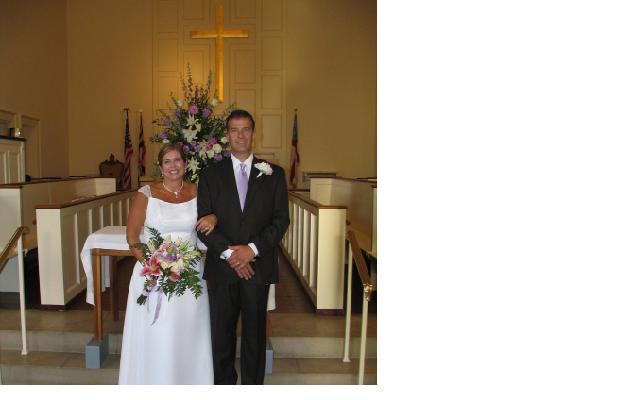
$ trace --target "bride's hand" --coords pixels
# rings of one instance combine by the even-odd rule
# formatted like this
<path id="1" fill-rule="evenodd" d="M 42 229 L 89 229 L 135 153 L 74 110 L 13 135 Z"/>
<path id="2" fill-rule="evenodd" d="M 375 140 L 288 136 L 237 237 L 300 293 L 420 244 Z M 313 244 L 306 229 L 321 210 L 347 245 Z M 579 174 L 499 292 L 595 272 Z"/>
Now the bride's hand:
<path id="1" fill-rule="evenodd" d="M 200 218 L 197 222 L 196 226 L 196 230 L 207 235 L 211 233 L 214 229 L 217 222 L 217 218 L 215 214 L 210 214 Z"/>

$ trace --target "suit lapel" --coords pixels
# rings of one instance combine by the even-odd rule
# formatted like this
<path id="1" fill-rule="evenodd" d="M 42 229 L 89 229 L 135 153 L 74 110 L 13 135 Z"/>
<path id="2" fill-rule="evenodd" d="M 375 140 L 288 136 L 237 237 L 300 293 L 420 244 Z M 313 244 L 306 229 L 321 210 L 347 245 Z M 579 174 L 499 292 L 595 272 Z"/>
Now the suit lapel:
<path id="1" fill-rule="evenodd" d="M 261 162 L 261 160 L 258 160 L 254 155 L 251 168 L 247 196 L 245 200 L 244 211 L 246 212 L 255 196 L 257 179 L 259 172 L 257 168 L 255 168 L 255 164 Z"/>
<path id="2" fill-rule="evenodd" d="M 237 210 L 238 214 L 242 214 L 242 208 L 240 207 L 240 203 L 233 167 L 233 163 L 230 157 L 224 160 L 222 175 L 226 187 L 230 188 L 232 192 L 231 196 L 233 200 L 234 205 Z"/>

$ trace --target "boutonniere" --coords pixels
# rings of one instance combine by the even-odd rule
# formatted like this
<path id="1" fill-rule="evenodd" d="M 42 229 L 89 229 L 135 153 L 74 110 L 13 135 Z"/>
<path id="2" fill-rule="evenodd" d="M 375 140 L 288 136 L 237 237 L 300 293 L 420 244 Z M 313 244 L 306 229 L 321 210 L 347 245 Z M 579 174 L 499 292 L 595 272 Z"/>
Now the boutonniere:
<path id="1" fill-rule="evenodd" d="M 259 162 L 261 163 L 257 163 L 254 165 L 260 172 L 260 174 L 258 174 L 257 178 L 264 174 L 268 176 L 272 175 L 273 171 L 272 167 L 266 162 Z"/>

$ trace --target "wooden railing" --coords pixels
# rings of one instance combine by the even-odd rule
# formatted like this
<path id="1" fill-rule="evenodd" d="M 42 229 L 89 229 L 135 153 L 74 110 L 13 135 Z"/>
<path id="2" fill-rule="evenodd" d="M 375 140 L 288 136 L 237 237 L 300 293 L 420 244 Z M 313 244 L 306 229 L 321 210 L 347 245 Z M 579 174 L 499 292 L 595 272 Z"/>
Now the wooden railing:
<path id="1" fill-rule="evenodd" d="M 343 308 L 343 291 L 344 283 L 343 264 L 345 248 L 345 234 L 346 206 L 325 206 L 309 199 L 308 192 L 290 191 L 288 196 L 289 206 L 290 224 L 281 242 L 283 252 L 294 269 L 302 285 L 318 312 L 334 312 Z"/>
<path id="2" fill-rule="evenodd" d="M 312 178 L 310 186 L 310 198 L 324 205 L 341 205 L 347 207 L 348 229 L 354 232 L 362 249 L 375 256 L 376 242 L 376 205 L 377 183 L 365 180 L 340 177 L 325 177 L 321 178 Z"/>
<path id="3" fill-rule="evenodd" d="M 22 339 L 22 355 L 28 355 L 26 337 L 26 313 L 25 298 L 24 275 L 24 263 L 23 242 L 22 235 L 28 232 L 28 228 L 20 225 L 15 231 L 0 255 L 0 273 L 15 246 L 17 247 L 18 267 L 19 294 L 20 308 L 21 333 Z"/>
<path id="4" fill-rule="evenodd" d="M 364 368 L 366 348 L 368 315 L 368 306 L 371 299 L 371 295 L 375 288 L 369 275 L 363 255 L 355 234 L 353 231 L 347 231 L 347 237 L 349 244 L 348 278 L 347 287 L 347 297 L 345 327 L 344 349 L 343 362 L 349 362 L 350 331 L 351 321 L 351 297 L 353 260 L 355 259 L 356 267 L 363 289 L 362 322 L 360 344 L 360 354 L 358 374 L 358 384 L 364 384 Z"/>
<path id="5" fill-rule="evenodd" d="M 83 245 L 89 235 L 105 226 L 115 225 L 122 226 L 126 224 L 130 203 L 135 191 L 115 192 L 105 195 L 54 205 L 46 204 L 36 206 L 40 280 L 41 303 L 50 308 L 62 307 L 80 292 L 86 288 L 86 277 L 83 271 L 80 259 L 80 253 Z"/>

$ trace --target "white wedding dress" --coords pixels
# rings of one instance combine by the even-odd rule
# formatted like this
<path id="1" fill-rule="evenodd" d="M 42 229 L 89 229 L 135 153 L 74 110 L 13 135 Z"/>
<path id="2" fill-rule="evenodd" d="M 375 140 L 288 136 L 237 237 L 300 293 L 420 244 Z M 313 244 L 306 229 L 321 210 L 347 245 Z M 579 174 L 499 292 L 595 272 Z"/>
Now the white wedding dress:
<path id="1" fill-rule="evenodd" d="M 189 289 L 181 296 L 172 298 L 168 302 L 165 295 L 159 295 L 155 292 L 151 293 L 145 305 L 137 305 L 137 298 L 142 292 L 145 280 L 140 274 L 141 264 L 137 261 L 130 281 L 123 335 L 119 376 L 119 384 L 213 384 L 214 377 L 211 344 L 209 305 L 206 282 L 201 280 L 203 294 L 196 299 Z M 187 202 L 174 204 L 152 197 L 149 186 L 145 186 L 138 190 L 148 197 L 145 226 L 156 228 L 164 237 L 169 233 L 173 241 L 178 237 L 196 244 L 197 239 L 195 227 L 197 216 L 197 200 L 193 199 Z M 158 300 L 162 303 L 156 322 L 152 324 L 156 311 Z M 146 227 L 140 241 L 147 242 L 150 235 Z M 202 267 L 200 263 L 200 274 L 202 277 Z"/>

